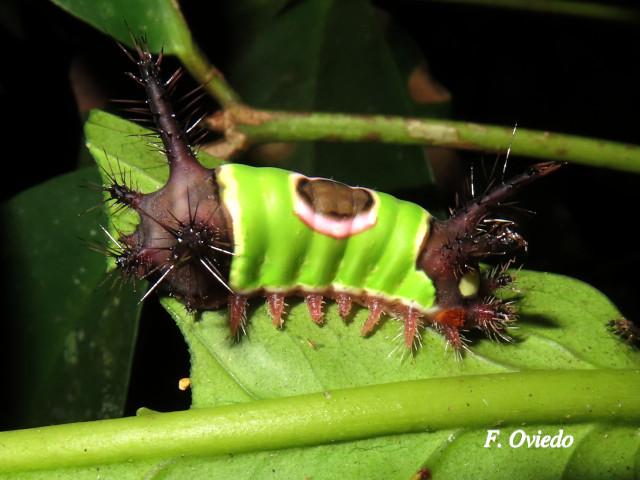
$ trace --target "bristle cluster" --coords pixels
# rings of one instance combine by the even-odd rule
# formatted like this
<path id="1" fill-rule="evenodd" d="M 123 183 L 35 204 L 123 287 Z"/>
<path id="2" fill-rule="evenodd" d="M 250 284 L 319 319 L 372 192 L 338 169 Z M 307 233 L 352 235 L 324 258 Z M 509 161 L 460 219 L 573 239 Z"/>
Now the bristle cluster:
<path id="1" fill-rule="evenodd" d="M 624 341 L 630 345 L 637 347 L 640 347 L 640 327 L 629 320 L 625 318 L 619 318 L 608 322 L 608 326 L 611 331 L 617 335 Z"/>
<path id="2" fill-rule="evenodd" d="M 96 186 L 98 190 L 102 191 L 105 196 L 105 202 L 115 208 L 112 213 L 116 214 L 126 208 L 134 208 L 138 206 L 142 195 L 137 190 L 134 185 L 130 173 L 127 177 L 127 172 L 123 170 L 119 162 L 117 162 L 117 173 L 111 168 L 108 170 L 102 167 L 102 172 L 105 179 L 103 186 Z M 107 156 L 105 151 L 105 158 Z"/>
<path id="3" fill-rule="evenodd" d="M 511 326 L 515 321 L 517 316 L 514 302 L 506 301 L 492 297 L 485 299 L 483 303 L 473 304 L 469 311 L 469 315 L 473 324 L 487 335 L 495 340 L 501 339 L 508 342 L 511 340 L 507 333 L 507 328 Z"/>

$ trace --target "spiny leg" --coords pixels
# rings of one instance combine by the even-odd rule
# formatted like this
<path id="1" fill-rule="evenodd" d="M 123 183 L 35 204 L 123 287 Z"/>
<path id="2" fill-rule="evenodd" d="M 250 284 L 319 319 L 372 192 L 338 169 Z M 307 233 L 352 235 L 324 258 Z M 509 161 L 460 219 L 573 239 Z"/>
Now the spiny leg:
<path id="1" fill-rule="evenodd" d="M 411 350 L 416 346 L 416 341 L 420 341 L 420 329 L 422 326 L 422 314 L 410 306 L 404 316 L 404 342 L 406 347 Z"/>
<path id="2" fill-rule="evenodd" d="M 269 313 L 272 319 L 273 325 L 279 328 L 282 328 L 284 324 L 284 319 L 281 317 L 283 316 L 285 303 L 284 304 L 285 297 L 283 294 L 277 293 L 272 293 L 267 296 L 267 304 Z"/>
<path id="3" fill-rule="evenodd" d="M 305 300 L 311 317 L 314 322 L 319 325 L 323 324 L 324 317 L 323 310 L 323 302 L 324 304 L 323 296 L 318 294 L 310 294 L 305 296 Z"/>
<path id="4" fill-rule="evenodd" d="M 367 336 L 372 332 L 379 322 L 384 306 L 383 302 L 379 300 L 374 298 L 367 301 L 367 306 L 369 310 L 369 314 L 367 319 L 361 330 L 361 336 Z"/>
<path id="5" fill-rule="evenodd" d="M 351 311 L 352 305 L 352 298 L 350 294 L 341 293 L 336 296 L 336 302 L 338 306 L 339 315 L 340 315 L 342 319 L 346 321 Z"/>
<path id="6" fill-rule="evenodd" d="M 230 321 L 230 327 L 232 338 L 238 338 L 240 330 L 246 334 L 245 328 L 247 297 L 240 295 L 229 295 L 228 306 Z"/>
<path id="7" fill-rule="evenodd" d="M 460 330 L 465 325 L 466 311 L 464 308 L 455 307 L 453 308 L 446 308 L 439 311 L 434 315 L 432 319 L 436 325 L 444 335 L 450 345 L 457 351 L 463 348 L 463 343 L 460 334 Z"/>
<path id="8" fill-rule="evenodd" d="M 491 338 L 495 339 L 499 338 L 510 343 L 511 339 L 507 333 L 507 328 L 516 320 L 516 313 L 515 306 L 513 301 L 506 301 L 493 297 L 469 306 L 466 325 L 470 328 L 478 328 Z"/>

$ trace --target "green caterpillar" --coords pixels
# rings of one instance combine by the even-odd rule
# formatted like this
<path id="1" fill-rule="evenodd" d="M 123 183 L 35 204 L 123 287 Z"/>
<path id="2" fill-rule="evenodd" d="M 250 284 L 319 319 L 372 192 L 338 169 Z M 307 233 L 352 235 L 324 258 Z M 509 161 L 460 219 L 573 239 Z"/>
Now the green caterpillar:
<path id="1" fill-rule="evenodd" d="M 478 264 L 489 256 L 511 254 L 527 244 L 513 228 L 513 222 L 491 218 L 491 212 L 522 186 L 559 168 L 558 163 L 540 163 L 457 209 L 448 220 L 437 220 L 421 207 L 369 189 L 352 187 L 327 179 L 312 178 L 279 169 L 230 164 L 211 170 L 199 164 L 192 151 L 185 133 L 176 120 L 157 62 L 146 49 L 138 47 L 139 83 L 145 86 L 149 107 L 165 149 L 171 173 L 166 186 L 150 194 L 139 193 L 113 178 L 105 189 L 110 199 L 138 211 L 142 220 L 134 233 L 117 238 L 116 263 L 126 276 L 153 280 L 152 289 L 176 297 L 195 310 L 229 307 L 231 332 L 234 337 L 244 328 L 246 303 L 250 297 L 265 297 L 274 325 L 283 326 L 284 302 L 287 296 L 304 296 L 313 322 L 323 323 L 323 298 L 335 299 L 343 319 L 349 315 L 353 302 L 369 309 L 369 316 L 362 328 L 363 336 L 373 332 L 383 313 L 403 320 L 405 346 L 413 349 L 421 327 L 427 324 L 442 332 L 457 350 L 465 346 L 460 331 L 477 327 L 491 336 L 505 336 L 506 327 L 516 318 L 513 304 L 496 299 L 494 292 L 512 281 L 504 268 L 482 274 Z"/>
<path id="2" fill-rule="evenodd" d="M 312 319 L 318 323 L 322 322 L 321 295 L 337 298 L 342 316 L 348 315 L 352 297 L 372 308 L 373 318 L 365 330 L 369 331 L 377 321 L 385 304 L 397 310 L 426 313 L 433 308 L 435 301 L 435 287 L 427 275 L 416 268 L 416 258 L 428 232 L 430 215 L 417 205 L 399 200 L 391 196 L 365 189 L 356 189 L 324 179 L 309 179 L 301 175 L 274 168 L 254 168 L 241 165 L 226 165 L 216 171 L 221 190 L 222 201 L 232 217 L 234 244 L 234 256 L 231 263 L 229 286 L 237 293 L 248 296 L 266 293 L 269 297 L 270 309 L 277 325 L 281 322 L 281 311 L 277 306 L 286 293 L 305 292 Z"/>

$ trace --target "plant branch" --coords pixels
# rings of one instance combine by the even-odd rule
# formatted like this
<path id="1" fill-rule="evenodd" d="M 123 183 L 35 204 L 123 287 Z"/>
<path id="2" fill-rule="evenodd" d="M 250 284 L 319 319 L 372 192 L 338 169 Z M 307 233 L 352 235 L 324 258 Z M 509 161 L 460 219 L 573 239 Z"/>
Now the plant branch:
<path id="1" fill-rule="evenodd" d="M 464 122 L 390 116 L 369 116 L 333 113 L 307 113 L 255 110 L 243 105 L 236 105 L 223 112 L 215 114 L 207 119 L 208 127 L 215 131 L 224 132 L 233 144 L 245 146 L 252 143 L 317 141 L 376 142 L 416 145 L 430 145 L 488 152 L 504 153 L 511 144 L 511 154 L 561 161 L 569 161 L 586 165 L 640 173 L 640 147 L 633 145 L 537 130 L 519 129 L 514 137 L 512 127 L 485 125 Z M 239 135 L 244 141 L 238 141 Z"/>
<path id="2" fill-rule="evenodd" d="M 182 455 L 219 455 L 307 446 L 396 434 L 455 428 L 477 428 L 529 424 L 559 424 L 589 422 L 623 423 L 640 426 L 640 370 L 554 370 L 438 378 L 331 391 L 315 394 L 258 401 L 249 403 L 168 413 L 147 412 L 137 417 L 62 425 L 0 433 L 0 472 L 10 472 L 115 463 L 145 459 L 164 459 Z"/>
<path id="3" fill-rule="evenodd" d="M 218 102 L 224 109 L 240 103 L 240 99 L 238 95 L 226 81 L 222 73 L 216 67 L 212 65 L 194 42 L 191 42 L 190 48 L 180 49 L 176 53 L 182 63 L 192 76 L 200 82 L 211 96 L 218 101 Z"/>
<path id="4" fill-rule="evenodd" d="M 473 6 L 492 7 L 526 11 L 556 15 L 563 15 L 586 18 L 601 20 L 616 21 L 628 23 L 640 23 L 640 11 L 632 8 L 627 8 L 620 6 L 578 1 L 538 0 L 427 0 L 434 3 L 455 4 L 459 4 Z"/>
<path id="5" fill-rule="evenodd" d="M 640 173 L 640 146 L 543 131 L 520 129 L 514 138 L 512 127 L 478 124 L 463 122 L 376 115 L 370 116 L 334 113 L 305 113 L 261 110 L 244 105 L 239 96 L 226 81 L 220 71 L 212 65 L 189 36 L 185 36 L 184 42 L 189 48 L 180 48 L 175 52 L 185 67 L 223 107 L 223 111 L 208 118 L 207 123 L 212 130 L 224 133 L 226 138 L 221 144 L 225 156 L 230 156 L 250 143 L 320 141 L 377 142 L 416 145 L 429 145 L 498 153 L 505 153 L 510 146 L 513 154 L 551 160 L 566 161 L 619 170 Z"/>

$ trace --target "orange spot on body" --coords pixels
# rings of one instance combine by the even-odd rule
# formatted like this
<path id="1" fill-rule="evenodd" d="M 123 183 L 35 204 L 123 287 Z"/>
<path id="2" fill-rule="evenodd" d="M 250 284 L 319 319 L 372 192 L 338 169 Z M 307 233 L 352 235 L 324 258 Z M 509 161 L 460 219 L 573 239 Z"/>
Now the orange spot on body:
<path id="1" fill-rule="evenodd" d="M 435 321 L 443 326 L 459 328 L 463 326 L 465 322 L 466 313 L 464 309 L 460 308 L 454 308 L 450 309 L 445 309 L 440 311 L 435 314 Z"/>

